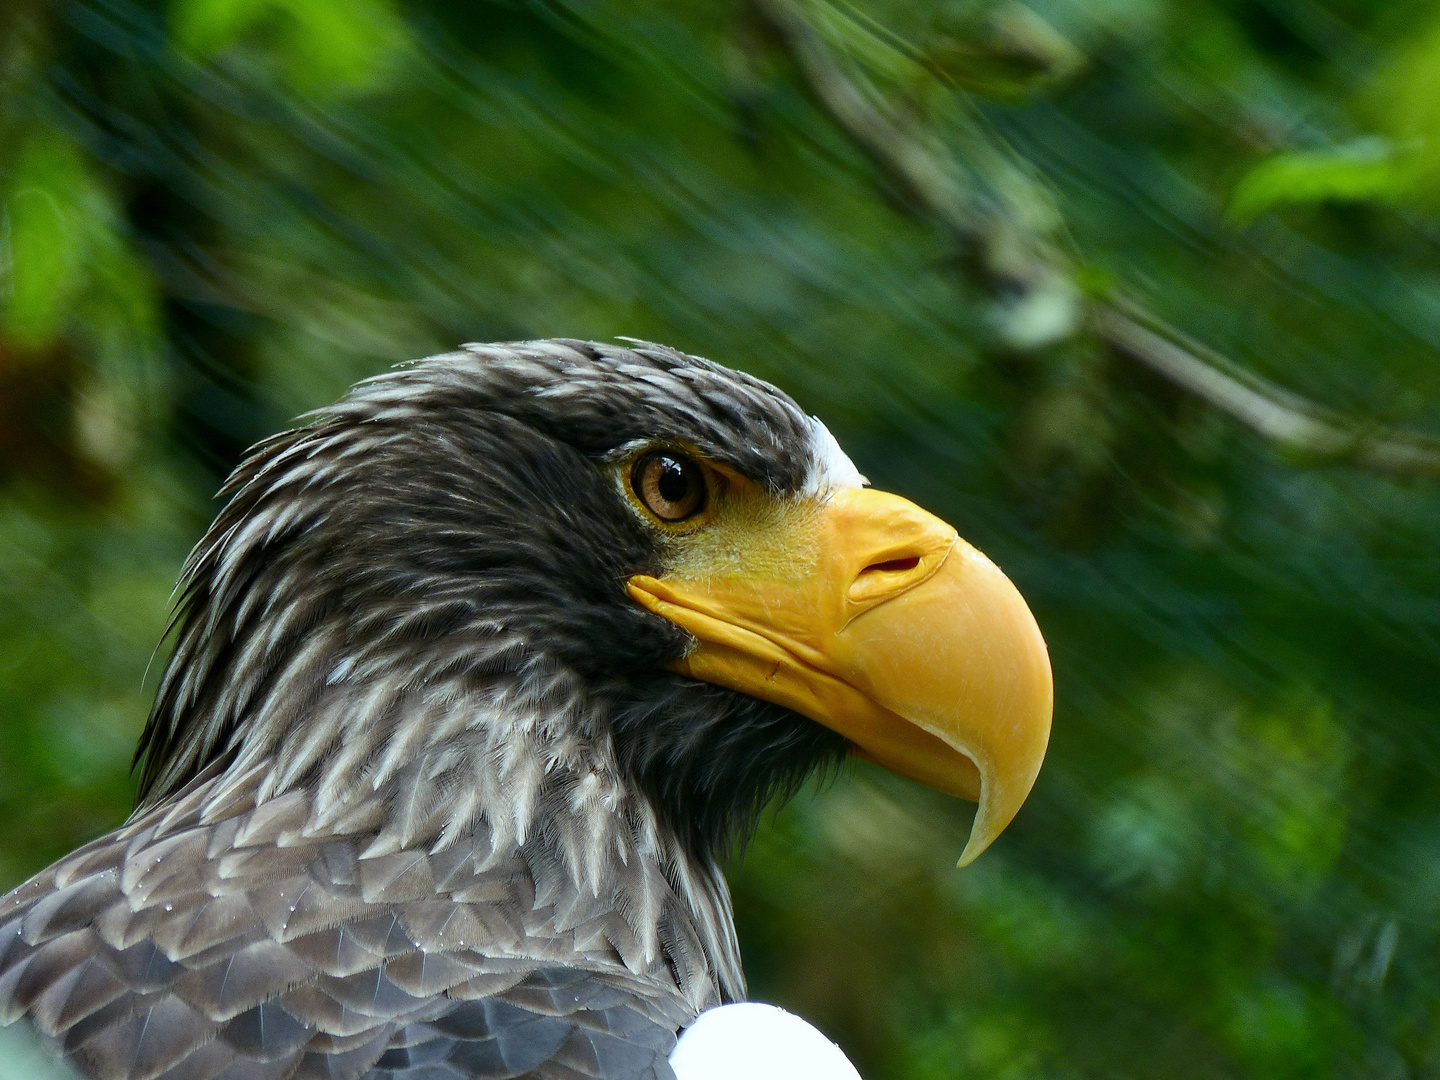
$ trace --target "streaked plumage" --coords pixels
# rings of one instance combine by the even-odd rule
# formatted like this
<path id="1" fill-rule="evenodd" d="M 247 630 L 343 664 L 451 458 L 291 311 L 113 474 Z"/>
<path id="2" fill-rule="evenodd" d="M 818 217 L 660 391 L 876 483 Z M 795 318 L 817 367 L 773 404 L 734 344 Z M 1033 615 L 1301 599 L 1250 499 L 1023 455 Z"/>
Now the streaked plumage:
<path id="1" fill-rule="evenodd" d="M 771 386 L 667 349 L 555 342 L 479 347 L 415 363 L 361 385 L 341 402 L 258 447 L 225 487 L 230 500 L 185 567 L 175 649 L 141 745 L 141 805 L 127 826 L 66 858 L 0 901 L 0 1020 L 26 1016 L 89 1075 L 107 1080 L 320 1077 L 666 1077 L 676 1031 L 705 1007 L 745 996 L 728 895 L 716 858 L 769 798 L 844 751 L 841 737 L 782 708 L 662 670 L 686 648 L 686 635 L 627 601 L 624 578 L 661 568 L 665 551 L 626 508 L 598 466 L 640 440 L 675 440 L 779 493 L 819 490 L 849 464 L 822 427 Z"/>
<path id="2" fill-rule="evenodd" d="M 1013 585 L 949 526 L 899 497 L 871 491 L 825 428 L 770 385 L 667 348 L 554 341 L 469 347 L 380 375 L 254 450 L 223 489 L 229 501 L 184 567 L 171 657 L 140 745 L 140 805 L 126 826 L 68 856 L 0 901 L 0 1024 L 24 1018 L 92 1080 L 669 1080 L 677 1033 L 705 1010 L 746 994 L 728 892 L 718 862 L 770 801 L 853 749 L 894 770 L 981 803 L 964 858 L 973 858 L 1011 819 L 1033 784 L 1048 740 L 1052 684 L 1043 639 Z"/>

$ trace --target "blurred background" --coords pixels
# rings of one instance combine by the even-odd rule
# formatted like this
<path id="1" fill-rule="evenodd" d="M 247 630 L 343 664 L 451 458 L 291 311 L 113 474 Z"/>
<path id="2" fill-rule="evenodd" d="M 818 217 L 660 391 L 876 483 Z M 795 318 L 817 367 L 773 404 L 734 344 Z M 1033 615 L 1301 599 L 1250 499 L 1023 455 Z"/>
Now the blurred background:
<path id="1" fill-rule="evenodd" d="M 869 1080 L 1064 1077 L 1440 1077 L 1440 453 L 1425 433 L 1440 434 L 1440 3 L 1397 0 L 8 0 L 0 8 L 0 822 L 0 891 L 125 818 L 133 793 L 129 759 L 155 684 L 170 591 L 184 556 L 217 509 L 213 493 L 246 446 L 389 364 L 472 341 L 553 336 L 656 339 L 771 379 L 824 419 L 870 479 L 940 512 L 1011 574 L 1032 604 L 1053 650 L 1058 700 L 1052 751 L 1029 804 L 988 855 L 957 873 L 968 808 L 859 764 L 770 817 L 732 874 L 753 996 L 799 1011 L 840 1042 Z"/>

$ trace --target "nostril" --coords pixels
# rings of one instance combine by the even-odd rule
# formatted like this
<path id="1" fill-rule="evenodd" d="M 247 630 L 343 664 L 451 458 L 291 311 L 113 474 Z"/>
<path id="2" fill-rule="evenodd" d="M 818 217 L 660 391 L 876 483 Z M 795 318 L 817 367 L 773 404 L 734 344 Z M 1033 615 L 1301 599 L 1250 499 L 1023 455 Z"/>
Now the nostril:
<path id="1" fill-rule="evenodd" d="M 881 601 L 899 594 L 928 577 L 929 571 L 934 569 L 934 564 L 927 565 L 925 556 L 918 554 L 879 560 L 869 564 L 851 581 L 846 594 L 850 602 L 865 605 Z"/>
<path id="2" fill-rule="evenodd" d="M 906 572 L 915 569 L 920 563 L 919 555 L 903 558 L 898 558 L 868 565 L 862 573 L 882 572 Z"/>

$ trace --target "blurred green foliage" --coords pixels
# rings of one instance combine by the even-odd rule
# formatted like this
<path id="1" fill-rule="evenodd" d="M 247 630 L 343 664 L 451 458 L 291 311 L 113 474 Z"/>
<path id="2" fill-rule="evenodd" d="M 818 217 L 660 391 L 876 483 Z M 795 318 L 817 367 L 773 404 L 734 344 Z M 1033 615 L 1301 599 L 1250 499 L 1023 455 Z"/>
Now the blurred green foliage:
<path id="1" fill-rule="evenodd" d="M 276 62 L 287 83 L 298 92 L 320 96 L 345 96 L 381 85 L 407 38 L 407 27 L 388 0 L 357 0 L 342 5 L 331 0 L 181 0 L 170 11 L 170 33 L 176 47 L 203 62 L 255 38 L 265 42 L 267 58 Z"/>
<path id="2" fill-rule="evenodd" d="M 11 884 L 126 816 L 129 754 L 155 681 L 143 682 L 181 560 L 216 508 L 209 497 L 246 445 L 385 365 L 469 340 L 626 334 L 664 341 L 773 379 L 823 417 L 872 480 L 941 512 L 1012 574 L 1034 605 L 1056 661 L 1058 708 L 1051 756 L 1029 805 L 993 850 L 963 873 L 952 869 L 967 830 L 966 808 L 861 765 L 807 791 L 753 840 L 733 879 L 754 995 L 796 1008 L 834 1035 L 871 1078 L 1440 1077 L 1440 557 L 1435 484 L 1282 458 L 1237 425 L 1081 334 L 1035 348 L 997 339 L 954 237 L 924 220 L 813 103 L 784 49 L 740 0 L 11 0 L 0 9 L 0 814 L 0 887 Z M 838 53 L 877 76 L 962 171 L 983 151 L 1005 165 L 987 199 L 1061 242 L 1096 288 L 1118 284 L 1261 375 L 1373 424 L 1440 432 L 1440 11 L 1417 0 L 810 0 L 797 7 Z"/>
<path id="3" fill-rule="evenodd" d="M 1237 184 L 1228 205 L 1228 215 L 1239 224 L 1248 224 L 1265 212 L 1284 204 L 1363 202 L 1390 202 L 1409 194 L 1416 181 L 1413 155 L 1397 153 L 1387 141 L 1368 137 L 1342 147 L 1281 152 L 1252 167 Z"/>

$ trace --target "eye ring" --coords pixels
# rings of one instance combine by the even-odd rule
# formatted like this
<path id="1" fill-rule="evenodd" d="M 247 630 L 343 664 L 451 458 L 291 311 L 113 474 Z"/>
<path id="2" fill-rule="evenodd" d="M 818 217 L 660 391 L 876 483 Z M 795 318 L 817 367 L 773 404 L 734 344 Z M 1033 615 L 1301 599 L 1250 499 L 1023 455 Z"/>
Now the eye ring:
<path id="1" fill-rule="evenodd" d="M 705 473 L 697 463 L 684 454 L 668 450 L 657 450 L 645 454 L 637 460 L 631 472 L 631 487 L 636 497 L 649 512 L 666 524 L 675 524 L 694 517 L 705 509 L 708 493 Z"/>

